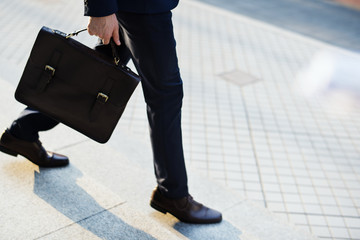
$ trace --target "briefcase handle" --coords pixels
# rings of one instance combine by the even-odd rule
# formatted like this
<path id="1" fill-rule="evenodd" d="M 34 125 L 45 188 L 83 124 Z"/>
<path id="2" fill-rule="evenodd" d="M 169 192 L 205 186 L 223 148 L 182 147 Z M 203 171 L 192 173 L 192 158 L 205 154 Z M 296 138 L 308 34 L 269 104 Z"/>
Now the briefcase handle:
<path id="1" fill-rule="evenodd" d="M 114 62 L 118 67 L 120 63 L 120 58 L 118 52 L 116 48 L 116 45 L 112 38 L 110 39 L 110 43 L 114 60 Z M 87 28 L 83 29 L 70 33 L 66 35 L 66 39 L 70 38 L 77 35 L 82 32 L 87 31 Z M 122 64 L 120 65 L 124 68 L 126 67 Z"/>

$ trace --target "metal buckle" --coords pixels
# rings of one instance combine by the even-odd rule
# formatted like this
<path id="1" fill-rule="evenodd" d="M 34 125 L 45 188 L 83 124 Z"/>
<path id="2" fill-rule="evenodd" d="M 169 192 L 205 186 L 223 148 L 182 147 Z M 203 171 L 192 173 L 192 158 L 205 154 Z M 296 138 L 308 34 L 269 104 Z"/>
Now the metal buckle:
<path id="1" fill-rule="evenodd" d="M 68 35 L 66 34 L 65 33 L 58 30 L 56 30 L 52 29 L 52 33 L 53 31 L 54 33 L 59 35 L 63 37 L 66 37 Z"/>
<path id="2" fill-rule="evenodd" d="M 55 68 L 52 67 L 48 65 L 45 66 L 45 71 L 51 71 L 52 75 L 53 77 L 55 73 Z"/>
<path id="3" fill-rule="evenodd" d="M 119 65 L 120 59 L 118 57 L 114 57 L 114 61 L 117 66 Z"/>
<path id="4" fill-rule="evenodd" d="M 101 100 L 106 103 L 109 97 L 105 94 L 100 92 L 99 92 L 97 96 L 97 99 Z"/>
<path id="5" fill-rule="evenodd" d="M 87 30 L 87 28 L 83 29 L 82 29 L 78 31 L 76 31 L 72 33 L 67 34 L 67 36 L 65 33 L 65 38 L 68 39 L 74 36 L 76 36 L 80 33 Z"/>

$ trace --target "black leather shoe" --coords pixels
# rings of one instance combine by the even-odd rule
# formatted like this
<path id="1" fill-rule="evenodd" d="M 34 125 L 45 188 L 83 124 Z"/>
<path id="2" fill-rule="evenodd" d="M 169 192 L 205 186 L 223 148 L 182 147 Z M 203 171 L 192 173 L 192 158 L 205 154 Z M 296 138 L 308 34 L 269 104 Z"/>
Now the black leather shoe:
<path id="1" fill-rule="evenodd" d="M 205 224 L 214 223 L 218 223 L 222 221 L 222 214 L 215 210 L 209 208 L 195 201 L 190 195 L 186 197 L 179 199 L 172 199 L 168 198 L 161 194 L 157 187 L 153 192 L 150 203 L 151 207 L 165 214 L 168 212 L 177 218 L 181 221 L 187 223 Z"/>
<path id="2" fill-rule="evenodd" d="M 17 138 L 10 134 L 9 130 L 5 130 L 1 137 L 0 142 L 0 151 L 16 157 L 19 154 L 23 156 L 35 164 L 41 167 L 59 167 L 64 166 L 69 164 L 69 159 L 65 156 L 58 154 L 46 151 L 39 140 L 34 142 L 25 141 Z"/>

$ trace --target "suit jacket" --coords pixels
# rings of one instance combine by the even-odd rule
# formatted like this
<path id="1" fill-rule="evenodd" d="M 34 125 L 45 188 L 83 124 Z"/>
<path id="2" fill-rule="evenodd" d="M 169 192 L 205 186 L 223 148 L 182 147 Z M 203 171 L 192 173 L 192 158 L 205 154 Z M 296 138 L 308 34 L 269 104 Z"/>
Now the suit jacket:
<path id="1" fill-rule="evenodd" d="M 153 13 L 159 13 L 168 11 L 174 8 L 178 5 L 179 0 L 84 0 L 85 16 L 91 16 L 96 17 L 107 16 L 119 11 L 150 14 Z"/>

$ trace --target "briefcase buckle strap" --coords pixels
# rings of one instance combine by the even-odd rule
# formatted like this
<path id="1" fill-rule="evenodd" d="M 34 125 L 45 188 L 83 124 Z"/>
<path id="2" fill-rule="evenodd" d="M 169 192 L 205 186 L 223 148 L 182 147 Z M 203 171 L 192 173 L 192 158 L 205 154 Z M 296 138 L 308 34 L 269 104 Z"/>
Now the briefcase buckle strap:
<path id="1" fill-rule="evenodd" d="M 101 92 L 99 92 L 97 96 L 96 100 L 90 112 L 89 118 L 90 122 L 96 121 L 101 113 L 102 110 L 104 106 L 108 100 L 109 96 Z"/>
<path id="2" fill-rule="evenodd" d="M 96 99 L 96 100 L 90 112 L 89 118 L 90 122 L 96 121 L 101 114 L 102 109 L 107 105 L 108 105 L 109 96 L 110 96 L 113 85 L 115 81 L 115 80 L 111 78 L 107 78 L 104 84 L 104 85 L 98 93 Z"/>
<path id="3" fill-rule="evenodd" d="M 37 93 L 41 93 L 41 92 L 45 91 L 45 90 L 50 82 L 54 77 L 56 71 L 56 67 L 57 67 L 60 61 L 62 54 L 60 51 L 56 50 L 55 50 L 47 63 L 44 68 L 44 71 L 39 80 L 37 87 Z"/>
<path id="4" fill-rule="evenodd" d="M 42 75 L 38 83 L 37 88 L 37 93 L 40 93 L 44 91 L 54 76 L 55 74 L 55 68 L 51 67 L 50 65 L 46 65 L 44 70 L 45 70 Z"/>
<path id="5" fill-rule="evenodd" d="M 45 67 L 45 71 L 50 71 L 52 76 L 56 75 L 55 74 L 55 68 L 51 67 L 50 65 L 46 65 Z"/>
<path id="6" fill-rule="evenodd" d="M 97 99 L 105 103 L 107 102 L 109 97 L 105 94 L 101 92 L 99 92 L 97 96 Z"/>

